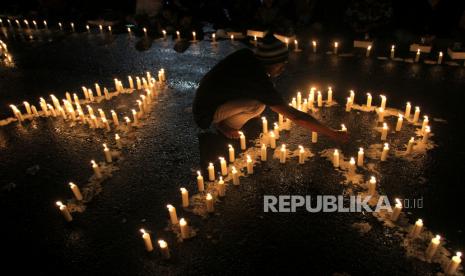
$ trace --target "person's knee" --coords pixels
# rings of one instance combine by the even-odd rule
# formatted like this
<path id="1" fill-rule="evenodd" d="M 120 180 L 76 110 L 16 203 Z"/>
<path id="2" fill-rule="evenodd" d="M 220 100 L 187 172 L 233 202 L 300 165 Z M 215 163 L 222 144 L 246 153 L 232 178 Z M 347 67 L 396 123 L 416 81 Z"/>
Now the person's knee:
<path id="1" fill-rule="evenodd" d="M 266 106 L 262 103 L 258 101 L 254 100 L 252 100 L 248 105 L 247 111 L 252 114 L 258 115 L 262 113 L 264 110 Z"/>

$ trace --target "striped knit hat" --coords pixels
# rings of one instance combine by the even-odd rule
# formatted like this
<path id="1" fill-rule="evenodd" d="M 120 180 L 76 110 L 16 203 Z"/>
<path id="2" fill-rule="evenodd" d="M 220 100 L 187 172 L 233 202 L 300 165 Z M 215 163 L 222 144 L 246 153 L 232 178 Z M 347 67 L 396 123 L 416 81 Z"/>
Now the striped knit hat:
<path id="1" fill-rule="evenodd" d="M 279 40 L 270 32 L 263 38 L 262 43 L 259 44 L 257 49 L 255 53 L 256 58 L 266 65 L 269 65 L 283 62 L 288 59 L 288 50 L 285 44 Z"/>

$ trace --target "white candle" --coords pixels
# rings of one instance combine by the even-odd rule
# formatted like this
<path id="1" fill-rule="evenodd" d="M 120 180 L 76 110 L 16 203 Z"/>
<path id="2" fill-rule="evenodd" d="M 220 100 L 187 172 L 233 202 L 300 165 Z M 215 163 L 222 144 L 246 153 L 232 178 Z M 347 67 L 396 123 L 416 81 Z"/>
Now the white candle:
<path id="1" fill-rule="evenodd" d="M 443 55 L 442 51 L 440 51 L 438 57 L 437 64 L 442 64 Z"/>
<path id="2" fill-rule="evenodd" d="M 299 164 L 304 164 L 305 160 L 305 159 L 304 155 L 305 151 L 303 146 L 299 145 L 299 154 L 298 156 L 299 160 Z"/>
<path id="3" fill-rule="evenodd" d="M 246 150 L 246 142 L 244 133 L 241 131 L 239 131 L 240 137 L 240 144 L 241 150 Z"/>
<path id="4" fill-rule="evenodd" d="M 360 147 L 358 153 L 357 162 L 357 166 L 361 166 L 359 167 L 363 166 L 364 162 L 364 151 L 362 147 Z"/>
<path id="5" fill-rule="evenodd" d="M 386 161 L 389 149 L 389 144 L 387 143 L 385 143 L 381 154 L 381 161 Z"/>
<path id="6" fill-rule="evenodd" d="M 290 39 L 286 38 L 285 39 L 286 48 L 290 47 L 289 46 L 289 40 Z"/>
<path id="7" fill-rule="evenodd" d="M 354 157 L 351 157 L 349 163 L 349 174 L 351 175 L 355 174 L 355 165 L 356 163 Z"/>
<path id="8" fill-rule="evenodd" d="M 231 168 L 233 183 L 234 185 L 238 185 L 240 184 L 239 180 L 239 176 L 237 171 L 235 167 L 233 166 L 232 165 L 232 170 Z"/>
<path id="9" fill-rule="evenodd" d="M 384 120 L 384 109 L 380 107 L 378 110 L 378 122 L 383 122 Z"/>
<path id="10" fill-rule="evenodd" d="M 395 45 L 392 45 L 391 47 L 390 58 L 393 59 L 394 59 L 395 55 Z"/>
<path id="11" fill-rule="evenodd" d="M 302 99 L 301 92 L 298 92 L 297 95 L 297 106 L 300 107 L 302 103 Z"/>
<path id="12" fill-rule="evenodd" d="M 118 149 L 122 149 L 122 146 L 120 136 L 117 134 L 115 134 L 115 139 L 116 145 Z"/>
<path id="13" fill-rule="evenodd" d="M 179 222 L 180 226 L 181 236 L 182 239 L 188 239 L 190 235 L 189 234 L 189 227 L 186 220 L 183 218 L 181 218 Z"/>
<path id="14" fill-rule="evenodd" d="M 234 35 L 232 34 L 231 33 L 230 38 L 231 42 L 234 43 Z"/>
<path id="15" fill-rule="evenodd" d="M 384 141 L 385 141 L 387 137 L 388 127 L 386 123 L 383 123 L 382 131 L 381 136 L 381 140 Z"/>
<path id="16" fill-rule="evenodd" d="M 224 157 L 219 157 L 220 162 L 221 174 L 224 176 L 228 174 L 227 165 L 225 160 Z"/>
<path id="17" fill-rule="evenodd" d="M 162 30 L 163 38 L 165 41 L 167 38 L 167 34 L 166 30 Z"/>
<path id="18" fill-rule="evenodd" d="M 278 124 L 278 123 L 275 122 L 274 125 L 274 134 L 276 139 L 279 139 L 280 136 L 279 131 L 280 133 L 280 128 Z"/>
<path id="19" fill-rule="evenodd" d="M 232 145 L 229 144 L 228 146 L 229 156 L 229 162 L 233 163 L 235 160 L 235 151 Z"/>
<path id="20" fill-rule="evenodd" d="M 170 254 L 169 250 L 168 245 L 164 240 L 158 240 L 158 243 L 160 248 L 160 252 L 162 256 L 163 259 L 168 259 L 170 258 Z"/>
<path id="21" fill-rule="evenodd" d="M 272 130 L 269 134 L 269 139 L 270 147 L 273 149 L 277 148 L 276 147 L 276 142 L 275 135 L 273 131 Z"/>
<path id="22" fill-rule="evenodd" d="M 267 134 L 268 132 L 268 123 L 266 117 L 262 117 L 262 130 L 263 134 Z"/>
<path id="23" fill-rule="evenodd" d="M 313 51 L 313 53 L 316 53 L 317 47 L 317 42 L 316 41 L 312 41 Z"/>
<path id="24" fill-rule="evenodd" d="M 32 115 L 32 113 L 30 105 L 27 101 L 24 101 L 23 103 L 25 107 L 26 111 L 28 115 Z"/>
<path id="25" fill-rule="evenodd" d="M 430 132 L 431 131 L 429 126 L 426 126 L 425 130 L 423 134 L 422 141 L 422 143 L 425 143 L 423 144 L 427 143 Z"/>
<path id="26" fill-rule="evenodd" d="M 347 132 L 347 128 L 346 128 L 345 124 L 341 124 L 341 131 L 346 132 Z"/>
<path id="27" fill-rule="evenodd" d="M 200 171 L 197 171 L 198 176 L 197 177 L 197 182 L 198 190 L 199 192 L 203 192 L 204 190 L 204 181 L 203 176 L 202 176 Z"/>
<path id="28" fill-rule="evenodd" d="M 396 202 L 394 210 L 391 216 L 391 220 L 393 221 L 397 221 L 398 218 L 401 212 L 402 208 L 402 204 L 400 200 L 396 198 L 395 200 Z"/>
<path id="29" fill-rule="evenodd" d="M 350 100 L 353 105 L 355 98 L 355 94 L 354 90 L 350 90 Z"/>
<path id="30" fill-rule="evenodd" d="M 197 42 L 196 37 L 196 33 L 194 30 L 192 33 L 194 43 L 196 40 Z"/>
<path id="31" fill-rule="evenodd" d="M 413 123 L 417 123 L 420 115 L 420 109 L 417 105 L 415 108 L 415 111 L 413 119 Z"/>
<path id="32" fill-rule="evenodd" d="M 461 262 L 461 257 L 462 253 L 461 252 L 457 252 L 455 256 L 452 257 L 450 262 L 447 267 L 445 271 L 446 275 L 451 275 L 455 274 Z"/>
<path id="33" fill-rule="evenodd" d="M 318 91 L 317 94 L 317 103 L 318 107 L 322 107 L 322 95 L 320 91 Z"/>
<path id="34" fill-rule="evenodd" d="M 106 161 L 106 162 L 111 163 L 112 163 L 112 158 L 111 153 L 109 149 L 105 143 L 103 144 L 104 150 L 104 154 Z"/>
<path id="35" fill-rule="evenodd" d="M 225 195 L 225 184 L 223 178 L 220 176 L 218 183 L 218 194 L 220 197 L 224 197 Z"/>
<path id="36" fill-rule="evenodd" d="M 211 37 L 212 37 L 212 43 L 216 43 L 216 35 L 214 32 Z"/>
<path id="37" fill-rule="evenodd" d="M 327 103 L 331 104 L 332 102 L 333 95 L 332 88 L 333 87 L 328 87 L 328 94 Z"/>
<path id="38" fill-rule="evenodd" d="M 395 130 L 396 132 L 400 131 L 402 126 L 403 120 L 403 116 L 404 115 L 400 114 L 399 113 L 398 118 Z"/>
<path id="39" fill-rule="evenodd" d="M 133 120 L 133 124 L 136 125 L 138 125 L 139 121 L 138 120 L 138 114 L 136 110 L 132 109 Z"/>
<path id="40" fill-rule="evenodd" d="M 291 106 L 295 108 L 297 108 L 297 102 L 295 97 L 293 97 L 291 102 Z"/>
<path id="41" fill-rule="evenodd" d="M 93 160 L 91 160 L 92 167 L 95 175 L 97 179 L 101 179 L 102 177 L 102 175 L 99 167 L 97 163 Z"/>
<path id="42" fill-rule="evenodd" d="M 176 212 L 176 208 L 173 206 L 169 204 L 168 203 L 167 208 L 169 212 L 170 220 L 173 225 L 178 223 L 177 213 Z"/>
<path id="43" fill-rule="evenodd" d="M 67 222 L 69 222 L 73 220 L 73 219 L 66 205 L 64 205 L 61 201 L 57 201 L 56 204 L 59 207 L 60 211 Z"/>
<path id="44" fill-rule="evenodd" d="M 367 48 L 366 53 L 366 57 L 369 57 L 370 55 L 371 50 L 372 46 L 370 44 Z"/>
<path id="45" fill-rule="evenodd" d="M 372 95 L 369 93 L 367 93 L 367 104 L 366 102 L 367 108 L 371 108 L 372 100 Z"/>
<path id="46" fill-rule="evenodd" d="M 409 119 L 410 114 L 411 110 L 411 106 L 410 102 L 407 102 L 405 111 L 404 116 L 406 119 Z"/>
<path id="47" fill-rule="evenodd" d="M 153 247 L 151 239 L 150 234 L 145 231 L 144 229 L 140 229 L 140 231 L 142 234 L 142 238 L 143 238 L 146 250 L 149 252 L 153 251 Z"/>
<path id="48" fill-rule="evenodd" d="M 80 201 L 84 198 L 83 197 L 78 186 L 72 182 L 70 182 L 69 185 L 75 197 L 78 201 Z"/>
<path id="49" fill-rule="evenodd" d="M 440 239 L 441 239 L 440 235 L 436 235 L 431 241 L 425 253 L 427 261 L 428 260 L 430 260 L 435 254 L 440 243 Z"/>
<path id="50" fill-rule="evenodd" d="M 348 112 L 350 112 L 352 107 L 352 105 L 351 98 L 349 97 L 347 97 L 346 107 L 345 111 Z"/>
<path id="51" fill-rule="evenodd" d="M 117 115 L 115 111 L 113 110 L 111 110 L 111 111 L 113 122 L 116 128 L 117 127 L 119 126 L 119 120 Z"/>
<path id="52" fill-rule="evenodd" d="M 317 143 L 318 137 L 318 133 L 314 131 L 312 131 L 312 143 Z"/>
<path id="53" fill-rule="evenodd" d="M 406 151 L 406 154 L 410 154 L 412 152 L 414 144 L 414 137 L 411 137 L 408 143 Z"/>
<path id="54" fill-rule="evenodd" d="M 427 117 L 425 114 L 424 119 L 422 123 L 422 125 L 421 132 L 423 133 L 428 125 L 429 121 L 428 115 Z"/>
<path id="55" fill-rule="evenodd" d="M 143 29 L 144 35 L 145 36 L 147 36 L 147 28 L 144 27 Z"/>
<path id="56" fill-rule="evenodd" d="M 334 54 L 337 55 L 338 51 L 338 42 L 335 42 L 334 45 Z"/>
<path id="57" fill-rule="evenodd" d="M 215 179 L 215 172 L 213 163 L 209 163 L 208 169 L 209 181 L 214 181 Z"/>
<path id="58" fill-rule="evenodd" d="M 287 152 L 285 144 L 282 144 L 281 148 L 280 149 L 280 163 L 282 163 L 282 164 L 286 162 Z"/>
<path id="59" fill-rule="evenodd" d="M 251 155 L 247 155 L 246 159 L 247 167 L 247 174 L 253 174 L 254 170 L 253 169 L 253 162 L 250 156 Z"/>
<path id="60" fill-rule="evenodd" d="M 294 40 L 294 44 L 295 46 L 294 51 L 296 52 L 300 51 L 298 44 L 298 41 L 296 40 Z"/>
<path id="61" fill-rule="evenodd" d="M 187 207 L 189 206 L 189 195 L 187 189 L 183 187 L 180 188 L 182 199 L 182 207 L 186 208 Z"/>
<path id="62" fill-rule="evenodd" d="M 380 106 L 384 111 L 386 108 L 386 100 L 387 100 L 386 96 L 382 95 L 380 95 L 382 101 L 381 102 L 381 106 Z"/>
<path id="63" fill-rule="evenodd" d="M 376 178 L 373 176 L 371 176 L 371 177 L 368 184 L 368 194 L 371 195 L 371 196 L 375 194 L 376 188 Z"/>
<path id="64" fill-rule="evenodd" d="M 128 80 L 130 89 L 134 89 L 134 84 L 133 80 L 131 76 L 128 76 Z"/>
<path id="65" fill-rule="evenodd" d="M 336 148 L 333 154 L 333 166 L 337 168 L 338 166 L 339 168 L 339 153 L 337 149 Z"/>
<path id="66" fill-rule="evenodd" d="M 261 161 L 267 161 L 267 148 L 266 144 L 262 144 L 261 151 Z"/>
<path id="67" fill-rule="evenodd" d="M 417 49 L 415 60 L 415 62 L 419 62 L 420 57 L 420 53 L 421 53 L 420 49 Z"/>
<path id="68" fill-rule="evenodd" d="M 212 213 L 214 212 L 214 207 L 213 198 L 211 194 L 209 193 L 207 193 L 206 198 L 206 206 L 207 212 Z"/>
<path id="69" fill-rule="evenodd" d="M 314 92 L 316 89 L 315 87 L 311 87 L 309 94 L 309 108 L 312 108 L 313 107 L 314 99 Z"/>
<path id="70" fill-rule="evenodd" d="M 422 219 L 418 219 L 415 224 L 410 234 L 411 237 L 413 238 L 417 237 L 420 233 L 422 229 L 423 225 L 423 223 Z"/>

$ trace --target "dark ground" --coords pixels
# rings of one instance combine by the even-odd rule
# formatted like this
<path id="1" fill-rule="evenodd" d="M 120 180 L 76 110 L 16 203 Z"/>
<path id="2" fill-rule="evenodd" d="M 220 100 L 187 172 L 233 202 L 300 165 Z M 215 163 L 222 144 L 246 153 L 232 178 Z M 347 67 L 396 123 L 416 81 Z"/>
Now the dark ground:
<path id="1" fill-rule="evenodd" d="M 0 128 L 1 200 L 3 263 L 18 273 L 32 269 L 37 274 L 103 274 L 108 275 L 189 274 L 241 274 L 306 272 L 312 274 L 348 273 L 354 275 L 429 275 L 440 271 L 440 266 L 405 257 L 400 238 L 369 214 L 319 213 L 263 214 L 262 195 L 267 194 L 341 194 L 348 188 L 339 184 L 341 177 L 323 157 L 315 156 L 302 167 L 293 162 L 281 167 L 276 160 L 257 166 L 253 177 L 242 178 L 240 187 L 228 187 L 226 200 L 216 205 L 217 213 L 206 220 L 178 209 L 178 216 L 185 216 L 198 231 L 198 236 L 183 243 L 176 242 L 173 233 L 163 230 L 168 222 L 165 204 L 172 203 L 179 206 L 179 186 L 195 191 L 195 170 L 219 155 L 225 155 L 227 141 L 214 134 L 200 134 L 192 120 L 191 105 L 197 82 L 217 61 L 237 47 L 225 42 L 213 49 L 206 41 L 193 46 L 182 54 L 174 53 L 171 42 L 154 42 L 149 50 L 141 53 L 134 48 L 136 38 L 130 39 L 125 35 L 106 37 L 100 35 L 51 33 L 37 40 L 24 42 L 20 37 L 5 39 L 15 60 L 16 68 L 0 67 L 1 118 L 10 117 L 9 103 L 20 104 L 24 99 L 36 104 L 38 97 L 53 93 L 62 97 L 66 91 L 80 92 L 81 85 L 91 86 L 96 80 L 112 88 L 112 78 L 117 77 L 125 81 L 128 74 L 141 75 L 148 70 L 154 72 L 163 67 L 167 72 L 169 88 L 162 93 L 143 129 L 137 132 L 137 139 L 124 149 L 119 171 L 104 183 L 103 192 L 88 204 L 86 212 L 74 214 L 75 222 L 66 224 L 54 205 L 55 200 L 71 198 L 67 182 L 86 183 L 92 172 L 88 161 L 93 158 L 102 160 L 101 145 L 106 139 L 104 134 L 81 127 L 70 128 L 60 120 L 37 120 L 22 127 L 15 123 Z M 377 95 L 383 93 L 388 96 L 388 106 L 403 109 L 406 101 L 410 100 L 433 118 L 444 118 L 448 123 L 431 121 L 436 148 L 416 162 L 394 160 L 378 166 L 381 176 L 380 189 L 390 197 L 424 198 L 424 208 L 411 210 L 410 222 L 422 217 L 428 230 L 445 236 L 452 251 L 464 249 L 462 209 L 464 158 L 463 142 L 464 67 L 413 64 L 365 59 L 362 52 L 353 57 L 337 57 L 326 55 L 321 48 L 317 55 L 306 52 L 291 55 L 289 69 L 278 82 L 278 88 L 289 100 L 298 89 L 306 92 L 310 84 L 322 87 L 333 85 L 336 100 L 343 104 L 350 88 L 357 91 L 356 101 L 364 104 L 366 91 L 372 91 L 375 104 L 379 104 Z M 375 123 L 373 114 L 352 112 L 347 115 L 340 106 L 322 111 L 320 118 L 335 128 L 343 120 L 351 131 L 352 141 L 342 148 L 343 152 L 355 154 L 360 144 L 372 144 L 380 134 L 371 130 Z M 152 241 L 162 237 L 169 242 L 173 257 L 168 263 L 161 260 L 157 252 L 146 255 L 138 230 L 141 226 L 152 231 Z M 315 153 L 336 145 L 321 136 L 317 145 L 310 145 L 309 133 L 295 127 L 281 139 L 293 149 L 303 143 Z M 369 222 L 374 229 L 362 236 L 351 225 L 355 222 Z M 119 96 L 117 102 L 107 105 L 123 110 L 134 104 L 127 98 Z M 249 138 L 259 131 L 260 123 L 255 120 L 245 127 Z M 377 45 L 372 54 L 380 55 L 388 46 Z M 340 52 L 350 51 L 348 39 Z M 27 169 L 37 165 L 41 168 L 36 172 Z M 389 141 L 400 148 L 402 141 Z M 269 123 L 278 119 L 269 113 Z"/>

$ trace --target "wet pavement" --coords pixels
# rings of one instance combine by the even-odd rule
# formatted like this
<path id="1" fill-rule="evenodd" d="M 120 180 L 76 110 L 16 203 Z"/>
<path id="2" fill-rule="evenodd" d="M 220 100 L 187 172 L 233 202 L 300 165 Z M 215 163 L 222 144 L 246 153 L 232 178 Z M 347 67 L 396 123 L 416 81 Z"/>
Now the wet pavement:
<path id="1" fill-rule="evenodd" d="M 124 35 L 78 34 L 51 33 L 28 42 L 19 37 L 4 39 L 16 63 L 14 68 L 0 67 L 0 112 L 2 119 L 11 116 L 8 104 L 20 104 L 24 99 L 36 104 L 39 97 L 52 93 L 61 99 L 66 91 L 81 93 L 80 86 L 92 86 L 95 81 L 112 88 L 115 76 L 126 84 L 127 75 L 143 75 L 147 70 L 155 74 L 161 67 L 167 71 L 168 86 L 161 91 L 142 127 L 129 134 L 122 133 L 125 145 L 111 178 L 103 182 L 101 191 L 87 204 L 84 212 L 73 213 L 74 221 L 66 224 L 55 205 L 55 201 L 73 198 L 67 182 L 84 185 L 92 175 L 90 159 L 103 160 L 101 143 L 108 142 L 114 149 L 113 135 L 83 126 L 70 127 L 69 122 L 41 118 L 21 125 L 13 123 L 0 127 L 0 138 L 2 243 L 7 253 L 3 261 L 19 272 L 33 268 L 39 274 L 110 274 L 115 275 L 240 274 L 305 272 L 309 274 L 345 273 L 355 275 L 378 275 L 382 273 L 401 275 L 431 275 L 443 270 L 437 263 L 428 263 L 407 255 L 403 242 L 402 229 L 386 226 L 370 213 L 263 213 L 263 195 L 293 194 L 297 195 L 348 194 L 362 190 L 358 185 L 342 184 L 344 177 L 320 152 L 325 149 L 339 147 L 345 156 L 355 156 L 359 146 L 366 148 L 379 142 L 375 113 L 355 111 L 345 113 L 344 104 L 350 88 L 356 91 L 356 103 L 363 104 L 368 91 L 373 94 L 373 104 L 379 104 L 378 94 L 388 95 L 388 106 L 403 110 L 407 100 L 420 107 L 430 118 L 435 148 L 410 160 L 392 157 L 388 162 L 371 161 L 375 171 L 360 170 L 366 178 L 374 172 L 380 180 L 379 193 L 394 198 L 424 198 L 424 209 L 403 210 L 411 225 L 420 216 L 429 231 L 445 236 L 449 251 L 464 250 L 463 221 L 460 217 L 462 208 L 464 157 L 463 140 L 464 67 L 415 64 L 364 58 L 363 53 L 337 57 L 323 53 L 291 53 L 288 71 L 277 81 L 278 90 L 289 100 L 299 90 L 307 96 L 309 86 L 333 86 L 334 98 L 342 105 L 319 110 L 314 116 L 336 129 L 344 122 L 351 133 L 351 142 L 341 147 L 321 136 L 317 144 L 310 144 L 310 133 L 297 126 L 282 134 L 278 144 L 284 142 L 294 151 L 300 143 L 314 154 L 303 166 L 294 160 L 282 165 L 275 159 L 256 165 L 253 176 L 241 178 L 241 186 L 228 185 L 225 198 L 215 205 L 216 213 L 205 218 L 181 209 L 179 187 L 186 187 L 192 194 L 196 189 L 195 170 L 206 169 L 207 163 L 227 154 L 227 144 L 232 143 L 239 153 L 239 142 L 226 140 L 213 132 L 200 132 L 193 121 L 191 106 L 198 80 L 222 57 L 242 46 L 224 41 L 214 48 L 206 41 L 193 45 L 183 54 L 175 53 L 172 41 L 154 41 L 146 52 L 134 49 L 139 38 Z M 185 217 L 198 234 L 194 237 L 181 243 L 168 228 L 169 220 L 166 206 L 169 202 L 177 207 L 179 217 Z M 139 232 L 141 227 L 151 231 L 153 241 L 162 238 L 168 242 L 173 255 L 169 261 L 162 260 L 157 251 L 146 253 Z M 135 106 L 135 95 L 122 95 L 98 105 L 108 112 L 111 108 L 123 113 Z M 391 147 L 401 150 L 414 131 L 414 127 L 406 124 L 402 132 L 388 136 Z M 258 119 L 246 124 L 245 131 L 250 147 L 259 134 L 262 124 Z M 367 223 L 372 227 L 366 234 L 353 227 L 353 223 Z M 265 110 L 269 123 L 277 121 L 277 115 Z M 386 119 L 394 127 L 395 117 Z"/>

